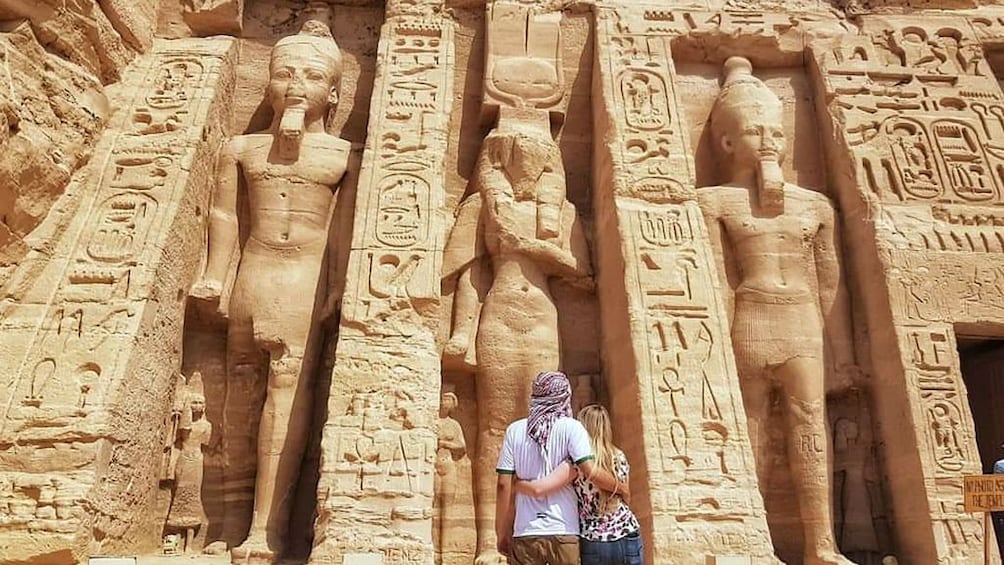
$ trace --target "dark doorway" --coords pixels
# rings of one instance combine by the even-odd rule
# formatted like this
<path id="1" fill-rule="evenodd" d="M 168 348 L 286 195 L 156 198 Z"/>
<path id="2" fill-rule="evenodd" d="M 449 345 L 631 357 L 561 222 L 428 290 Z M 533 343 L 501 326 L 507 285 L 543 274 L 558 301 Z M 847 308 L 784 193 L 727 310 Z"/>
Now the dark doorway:
<path id="1" fill-rule="evenodd" d="M 967 388 L 983 470 L 984 474 L 992 474 L 995 461 L 1004 458 L 1004 451 L 1000 447 L 1004 440 L 1004 395 L 1004 339 L 968 338 L 959 335 L 958 340 L 962 376 Z"/>
<path id="2" fill-rule="evenodd" d="M 1004 410 L 993 408 L 1004 406 L 1004 343 L 1004 339 L 966 338 L 958 336 L 958 345 L 962 376 L 967 388 L 970 406 L 972 411 L 977 442 L 984 474 L 993 474 L 996 461 L 1004 458 Z M 1004 512 L 993 512 L 992 517 L 999 552 L 1004 553 Z"/>

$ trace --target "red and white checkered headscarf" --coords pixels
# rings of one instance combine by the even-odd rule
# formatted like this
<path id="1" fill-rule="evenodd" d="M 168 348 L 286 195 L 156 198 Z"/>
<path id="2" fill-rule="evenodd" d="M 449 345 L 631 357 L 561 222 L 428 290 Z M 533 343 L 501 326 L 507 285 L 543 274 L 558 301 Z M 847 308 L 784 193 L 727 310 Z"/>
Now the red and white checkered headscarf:
<path id="1" fill-rule="evenodd" d="M 545 449 L 554 421 L 560 417 L 572 417 L 571 396 L 571 388 L 566 374 L 556 371 L 538 373 L 533 383 L 527 429 L 528 436 Z"/>

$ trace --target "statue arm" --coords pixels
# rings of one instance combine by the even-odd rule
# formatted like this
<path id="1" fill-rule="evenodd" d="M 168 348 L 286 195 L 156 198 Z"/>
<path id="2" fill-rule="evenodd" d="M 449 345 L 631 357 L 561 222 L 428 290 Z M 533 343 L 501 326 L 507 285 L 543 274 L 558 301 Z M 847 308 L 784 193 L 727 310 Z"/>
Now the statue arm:
<path id="1" fill-rule="evenodd" d="M 840 236 L 838 221 L 832 207 L 827 202 L 821 208 L 822 219 L 820 228 L 816 235 L 813 247 L 824 327 L 837 370 L 844 370 L 855 365 L 849 298 L 846 286 L 842 280 Z"/>
<path id="2" fill-rule="evenodd" d="M 730 325 L 734 317 L 734 297 L 728 270 L 728 242 L 722 226 L 716 203 L 699 190 L 698 192 L 704 217 L 715 258 L 721 292 L 725 306 L 726 319 Z"/>
<path id="3" fill-rule="evenodd" d="M 236 148 L 236 140 L 231 140 L 225 147 L 219 161 L 217 172 L 218 182 L 214 196 L 209 220 L 208 255 L 206 268 L 199 286 L 203 287 L 218 298 L 229 270 L 232 258 L 238 244 L 237 200 L 239 167 Z"/>

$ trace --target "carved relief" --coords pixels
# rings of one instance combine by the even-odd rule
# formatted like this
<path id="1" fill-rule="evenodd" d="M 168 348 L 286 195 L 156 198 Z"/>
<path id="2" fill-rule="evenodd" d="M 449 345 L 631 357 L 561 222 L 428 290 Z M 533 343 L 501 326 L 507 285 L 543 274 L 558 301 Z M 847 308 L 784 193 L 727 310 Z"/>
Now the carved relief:
<path id="1" fill-rule="evenodd" d="M 560 12 L 542 13 L 534 7 L 510 1 L 497 1 L 488 4 L 486 61 L 484 90 L 486 105 L 526 108 L 553 109 L 565 94 L 565 87 L 561 57 Z"/>

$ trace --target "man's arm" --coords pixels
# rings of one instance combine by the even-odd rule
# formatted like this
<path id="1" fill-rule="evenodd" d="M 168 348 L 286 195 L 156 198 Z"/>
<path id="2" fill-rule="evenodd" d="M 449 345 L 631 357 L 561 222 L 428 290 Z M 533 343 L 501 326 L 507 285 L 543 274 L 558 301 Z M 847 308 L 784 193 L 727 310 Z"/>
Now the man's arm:
<path id="1" fill-rule="evenodd" d="M 828 201 L 819 203 L 821 224 L 813 244 L 813 249 L 825 332 L 834 360 L 834 367 L 839 371 L 844 371 L 855 366 L 848 294 L 841 278 L 841 252 L 838 222 L 832 207 Z"/>
<path id="2" fill-rule="evenodd" d="M 559 465 L 549 474 L 543 478 L 532 480 L 517 479 L 514 483 L 514 488 L 515 492 L 536 498 L 541 498 L 564 487 L 575 479 L 577 472 L 575 467 L 568 461 L 564 461 Z"/>
<path id="3" fill-rule="evenodd" d="M 514 506 L 513 473 L 498 473 L 497 477 L 495 522 L 497 550 L 503 554 L 509 554 L 514 525 Z"/>

